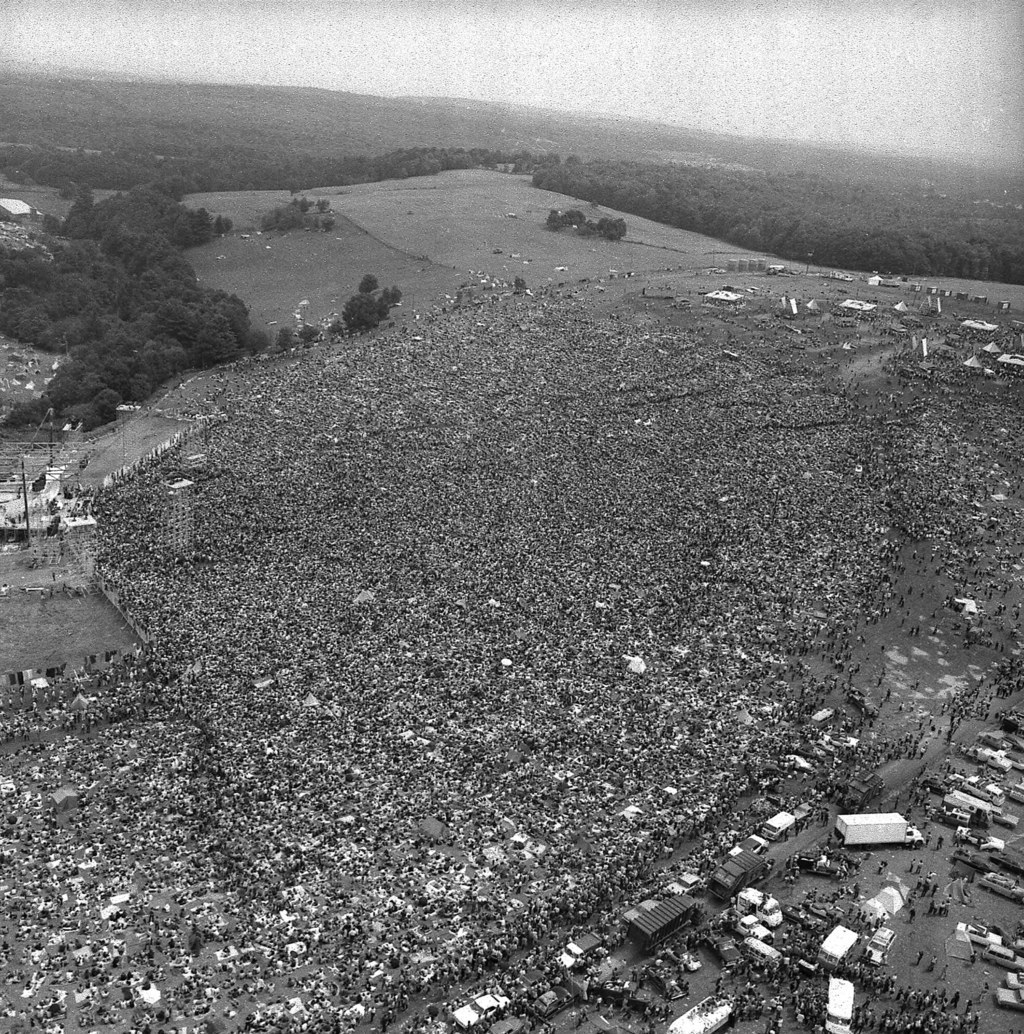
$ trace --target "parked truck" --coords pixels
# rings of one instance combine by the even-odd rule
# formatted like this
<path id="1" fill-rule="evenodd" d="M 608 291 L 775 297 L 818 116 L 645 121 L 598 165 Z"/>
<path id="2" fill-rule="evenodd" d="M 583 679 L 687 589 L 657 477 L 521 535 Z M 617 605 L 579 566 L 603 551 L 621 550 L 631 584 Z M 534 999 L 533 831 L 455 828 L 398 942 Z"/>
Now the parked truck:
<path id="1" fill-rule="evenodd" d="M 740 891 L 736 898 L 736 910 L 743 915 L 751 915 L 766 926 L 773 929 L 779 926 L 784 921 L 779 901 L 773 897 L 754 887 L 747 887 Z"/>
<path id="2" fill-rule="evenodd" d="M 773 861 L 766 856 L 759 856 L 744 850 L 737 854 L 728 856 L 716 869 L 709 880 L 708 887 L 711 893 L 722 899 L 729 899 L 740 890 L 755 883 L 769 872 Z"/>
<path id="3" fill-rule="evenodd" d="M 847 786 L 844 798 L 844 806 L 851 808 L 862 808 L 873 800 L 881 796 L 885 788 L 885 783 L 876 772 L 855 772 Z"/>
<path id="4" fill-rule="evenodd" d="M 924 837 L 917 828 L 909 824 L 908 820 L 898 813 L 868 813 L 862 814 L 839 815 L 836 821 L 836 831 L 846 848 L 861 847 L 899 845 L 911 847 L 919 847 L 924 845 Z"/>

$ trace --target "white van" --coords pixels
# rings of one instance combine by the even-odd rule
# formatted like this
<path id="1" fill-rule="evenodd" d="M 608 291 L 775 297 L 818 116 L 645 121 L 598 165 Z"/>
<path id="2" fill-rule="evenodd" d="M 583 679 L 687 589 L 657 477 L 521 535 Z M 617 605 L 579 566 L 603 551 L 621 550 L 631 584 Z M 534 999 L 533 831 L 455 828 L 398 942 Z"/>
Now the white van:
<path id="1" fill-rule="evenodd" d="M 794 826 L 796 820 L 793 814 L 784 811 L 777 814 L 763 823 L 760 832 L 762 837 L 773 842 L 783 838 L 786 833 Z"/>
<path id="2" fill-rule="evenodd" d="M 764 964 L 781 962 L 782 956 L 778 950 L 755 937 L 748 937 L 743 940 L 741 947 L 750 960 L 756 964 Z"/>
<path id="3" fill-rule="evenodd" d="M 855 990 L 853 984 L 847 980 L 830 977 L 829 986 L 828 1005 L 825 1026 L 826 1034 L 850 1034 L 855 996 Z"/>
<path id="4" fill-rule="evenodd" d="M 818 960 L 826 969 L 835 969 L 847 958 L 859 939 L 857 933 L 839 924 L 831 932 L 822 943 L 818 956 Z"/>

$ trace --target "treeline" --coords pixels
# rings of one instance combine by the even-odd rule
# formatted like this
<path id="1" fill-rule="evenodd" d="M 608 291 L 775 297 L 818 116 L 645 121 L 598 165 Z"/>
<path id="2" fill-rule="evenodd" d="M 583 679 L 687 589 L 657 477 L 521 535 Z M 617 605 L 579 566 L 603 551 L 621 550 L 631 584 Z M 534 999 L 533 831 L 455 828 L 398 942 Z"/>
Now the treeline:
<path id="1" fill-rule="evenodd" d="M 597 235 L 609 240 L 616 241 L 621 239 L 626 235 L 627 227 L 625 220 L 618 218 L 602 217 L 595 222 L 586 218 L 583 212 L 574 209 L 566 211 L 551 209 L 545 223 L 546 227 L 554 232 L 571 227 L 579 236 L 592 236 Z"/>
<path id="2" fill-rule="evenodd" d="M 572 159 L 537 170 L 532 177 L 534 186 L 724 240 L 746 249 L 767 252 L 803 263 L 812 255 L 814 264 L 916 275 L 952 276 L 1024 284 L 1024 213 L 1011 205 L 998 208 L 913 187 L 878 189 L 804 173 L 762 174 L 621 161 L 578 162 Z"/>
<path id="3" fill-rule="evenodd" d="M 432 175 L 448 170 L 480 167 L 530 173 L 548 162 L 558 160 L 556 156 L 535 157 L 525 150 L 509 152 L 480 148 L 412 148 L 396 150 L 378 157 L 335 156 L 319 153 L 272 152 L 237 148 L 212 149 L 187 157 L 166 157 L 134 150 L 90 151 L 18 145 L 0 147 L 0 172 L 13 182 L 51 186 L 70 193 L 83 186 L 98 189 L 127 190 L 142 183 L 161 182 L 174 194 L 239 190 L 290 190 L 294 193 L 311 186 L 346 185 Z"/>
<path id="4" fill-rule="evenodd" d="M 41 399 L 17 404 L 7 418 L 10 424 L 38 423 L 51 405 L 60 417 L 83 422 L 88 429 L 113 420 L 120 402 L 142 402 L 166 379 L 191 368 L 208 367 L 268 346 L 266 335 L 252 328 L 247 307 L 237 296 L 198 287 L 195 272 L 179 250 L 182 245 L 202 243 L 212 237 L 217 220 L 205 212 L 190 212 L 158 188 L 141 187 L 95 204 L 87 191 L 76 199 L 61 229 L 64 237 L 49 241 L 53 260 L 32 251 L 0 250 L 0 332 L 62 357 L 57 371 Z"/>

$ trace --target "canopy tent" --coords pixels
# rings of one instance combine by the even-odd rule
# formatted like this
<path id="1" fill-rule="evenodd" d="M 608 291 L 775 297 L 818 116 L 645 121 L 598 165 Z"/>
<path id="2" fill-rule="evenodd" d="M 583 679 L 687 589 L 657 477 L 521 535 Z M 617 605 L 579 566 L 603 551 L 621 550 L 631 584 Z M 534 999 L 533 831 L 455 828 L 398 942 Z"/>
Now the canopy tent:
<path id="1" fill-rule="evenodd" d="M 847 299 L 840 304 L 839 308 L 854 312 L 869 312 L 874 311 L 877 307 L 875 304 L 855 299 Z"/>
<path id="2" fill-rule="evenodd" d="M 965 329 L 989 333 L 998 330 L 998 325 L 991 324 L 983 321 L 968 319 L 961 322 L 961 327 Z"/>
<path id="3" fill-rule="evenodd" d="M 982 351 L 991 354 L 997 355 L 1002 354 L 1002 348 L 991 341 L 990 343 L 983 347 Z"/>
<path id="4" fill-rule="evenodd" d="M 973 356 L 963 363 L 963 366 L 973 369 L 983 369 L 983 365 L 976 356 Z"/>
<path id="5" fill-rule="evenodd" d="M 908 307 L 903 301 L 899 301 L 893 308 L 897 311 L 903 313 L 910 311 Z"/>
<path id="6" fill-rule="evenodd" d="M 1003 354 L 997 358 L 996 362 L 1002 364 L 1020 367 L 1024 367 L 1024 357 L 1008 354 Z"/>
<path id="7" fill-rule="evenodd" d="M 816 300 L 813 299 L 806 304 L 806 309 L 811 312 L 820 312 L 820 307 Z"/>

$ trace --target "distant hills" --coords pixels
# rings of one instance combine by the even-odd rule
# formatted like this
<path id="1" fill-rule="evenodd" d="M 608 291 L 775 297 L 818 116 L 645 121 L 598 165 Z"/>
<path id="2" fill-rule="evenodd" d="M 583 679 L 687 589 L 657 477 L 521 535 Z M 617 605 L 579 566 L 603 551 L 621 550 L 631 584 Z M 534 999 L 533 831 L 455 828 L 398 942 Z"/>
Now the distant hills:
<path id="1" fill-rule="evenodd" d="M 405 147 L 457 147 L 558 154 L 566 157 L 644 160 L 709 167 L 721 166 L 781 173 L 800 171 L 876 183 L 926 180 L 954 190 L 957 184 L 991 193 L 1001 186 L 998 174 L 982 188 L 973 169 L 915 156 L 854 152 L 779 140 L 758 140 L 630 119 L 583 115 L 470 100 L 423 97 L 381 97 L 311 88 L 114 80 L 82 75 L 48 76 L 37 70 L 9 71 L 0 79 L 0 143 L 106 151 L 130 150 L 188 159 L 227 150 L 275 153 L 374 156 Z"/>

